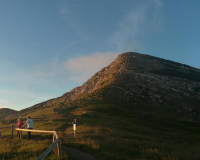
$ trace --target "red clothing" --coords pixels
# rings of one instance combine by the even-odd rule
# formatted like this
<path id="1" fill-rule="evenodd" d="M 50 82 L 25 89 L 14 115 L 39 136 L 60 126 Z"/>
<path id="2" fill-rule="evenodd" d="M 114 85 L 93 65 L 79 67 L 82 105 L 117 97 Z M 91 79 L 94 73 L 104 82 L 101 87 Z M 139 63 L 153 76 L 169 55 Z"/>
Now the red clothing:
<path id="1" fill-rule="evenodd" d="M 21 126 L 25 123 L 23 121 L 19 121 L 17 127 L 20 128 L 21 128 Z"/>

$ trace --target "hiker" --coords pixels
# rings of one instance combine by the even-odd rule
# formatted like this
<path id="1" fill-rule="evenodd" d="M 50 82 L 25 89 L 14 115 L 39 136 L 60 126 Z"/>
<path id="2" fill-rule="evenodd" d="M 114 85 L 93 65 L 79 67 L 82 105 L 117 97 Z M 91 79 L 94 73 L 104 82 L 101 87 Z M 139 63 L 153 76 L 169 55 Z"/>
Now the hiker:
<path id="1" fill-rule="evenodd" d="M 33 125 L 34 125 L 33 121 L 30 116 L 27 116 L 27 122 L 21 127 L 25 127 L 23 126 L 27 125 L 27 129 L 33 129 Z M 31 132 L 27 132 L 27 139 L 31 139 Z"/>
<path id="2" fill-rule="evenodd" d="M 21 118 L 18 118 L 18 121 L 17 128 L 22 128 L 22 126 L 24 123 Z M 18 130 L 17 133 L 17 137 L 20 138 L 21 131 Z"/>

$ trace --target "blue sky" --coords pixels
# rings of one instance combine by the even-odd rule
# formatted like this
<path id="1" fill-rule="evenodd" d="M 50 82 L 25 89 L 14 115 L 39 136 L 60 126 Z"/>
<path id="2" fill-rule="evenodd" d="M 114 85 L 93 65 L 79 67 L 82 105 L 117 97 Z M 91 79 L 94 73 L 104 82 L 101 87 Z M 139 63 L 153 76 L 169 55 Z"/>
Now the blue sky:
<path id="1" fill-rule="evenodd" d="M 150 55 L 178 62 L 192 66 L 196 68 L 200 68 L 200 17 L 200 0 L 92 0 L 7 0 L 0 0 L 0 107 L 20 110 L 49 99 L 58 97 L 76 87 L 80 86 L 99 70 L 114 61 L 118 54 L 131 51 Z"/>

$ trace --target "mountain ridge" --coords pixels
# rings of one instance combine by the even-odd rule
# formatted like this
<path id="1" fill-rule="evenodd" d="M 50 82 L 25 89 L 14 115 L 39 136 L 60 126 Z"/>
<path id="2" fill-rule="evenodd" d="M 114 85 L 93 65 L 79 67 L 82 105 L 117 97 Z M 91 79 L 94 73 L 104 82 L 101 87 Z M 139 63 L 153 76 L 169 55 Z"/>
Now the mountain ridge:
<path id="1" fill-rule="evenodd" d="M 123 103 L 127 103 L 127 106 L 147 105 L 151 105 L 159 107 L 163 107 L 168 108 L 172 110 L 177 114 L 189 119 L 194 120 L 199 120 L 198 115 L 200 118 L 200 111 L 198 104 L 200 101 L 200 69 L 199 69 L 183 64 L 148 55 L 138 53 L 134 52 L 128 52 L 119 54 L 117 58 L 108 66 L 103 68 L 96 73 L 81 86 L 75 88 L 59 97 L 52 99 L 46 101 L 25 109 L 21 111 L 33 110 L 38 108 L 53 107 L 51 106 L 62 105 L 67 106 L 71 102 L 80 99 L 86 95 L 107 88 L 105 95 L 109 98 L 117 101 Z"/>
<path id="2" fill-rule="evenodd" d="M 6 116 L 7 118 L 12 117 L 10 118 L 15 117 L 15 115 L 19 112 L 17 111 L 12 109 L 6 108 L 0 108 L 0 120 L 3 120 Z"/>
<path id="3" fill-rule="evenodd" d="M 164 106 L 170 108 L 175 112 L 190 119 L 196 119 L 199 115 L 200 110 L 199 109 L 198 104 L 200 101 L 200 69 L 195 68 L 187 65 L 147 55 L 133 52 L 127 52 L 119 55 L 109 66 L 103 68 L 95 74 L 87 81 L 81 86 L 76 88 L 51 101 L 51 105 L 54 103 L 64 103 L 80 99 L 80 98 L 89 93 L 95 92 L 96 91 L 107 86 L 110 86 L 110 90 L 105 94 L 109 97 L 121 101 L 127 102 L 131 105 L 147 105 L 151 104 L 159 107 Z"/>
<path id="4" fill-rule="evenodd" d="M 171 61 L 160 58 L 155 57 L 148 55 L 141 54 L 133 52 L 128 52 L 126 53 L 120 54 L 116 60 L 112 62 L 109 66 L 103 68 L 95 74 L 87 81 L 81 86 L 73 89 L 71 91 L 64 94 L 60 97 L 66 97 L 65 101 L 66 100 L 73 100 L 80 96 L 74 96 L 74 98 L 71 98 L 72 94 L 73 96 L 75 92 L 82 92 L 79 94 L 89 93 L 97 89 L 103 85 L 107 79 L 106 83 L 112 83 L 113 79 L 109 79 L 114 74 L 118 71 L 112 72 L 111 70 L 111 74 L 108 70 L 114 66 L 119 64 L 119 61 L 121 61 L 121 57 L 125 56 L 123 55 L 134 54 L 133 56 L 137 56 L 138 57 L 142 56 L 143 59 L 144 57 L 153 58 L 154 60 L 158 60 L 170 63 L 172 63 L 183 66 L 187 68 L 189 68 L 196 71 L 200 73 L 200 69 L 197 69 L 187 65 L 176 62 Z M 120 71 L 119 69 L 119 74 L 123 74 L 124 68 L 124 66 Z M 94 87 L 89 87 L 92 86 Z M 106 72 L 108 73 L 105 73 Z"/>

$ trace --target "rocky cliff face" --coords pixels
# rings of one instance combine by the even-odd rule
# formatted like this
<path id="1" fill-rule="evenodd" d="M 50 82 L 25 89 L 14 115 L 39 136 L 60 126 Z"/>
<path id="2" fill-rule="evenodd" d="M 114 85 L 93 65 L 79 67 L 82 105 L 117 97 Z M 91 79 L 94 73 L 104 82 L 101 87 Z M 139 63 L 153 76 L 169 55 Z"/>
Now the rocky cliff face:
<path id="1" fill-rule="evenodd" d="M 120 101 L 125 102 L 130 106 L 144 105 L 168 108 L 172 110 L 176 113 L 188 119 L 199 120 L 200 110 L 200 69 L 195 68 L 185 65 L 171 61 L 147 55 L 131 52 L 127 52 L 129 53 L 120 54 L 117 59 L 108 66 L 99 71 L 80 87 L 75 88 L 71 91 L 66 93 L 60 97 L 46 102 L 41 104 L 45 106 L 50 106 L 56 103 L 64 103 L 79 99 L 83 96 L 89 93 L 96 92 L 99 90 L 109 86 L 109 90 L 106 91 L 105 96 Z"/>
<path id="2" fill-rule="evenodd" d="M 119 55 L 118 59 L 121 59 L 121 64 L 116 76 L 117 77 L 118 85 L 116 85 L 114 90 L 110 92 L 111 96 L 117 97 L 124 100 L 129 102 L 133 105 L 153 105 L 159 107 L 166 107 L 171 109 L 178 114 L 190 119 L 199 119 L 200 109 L 200 70 L 189 66 L 174 62 L 150 56 L 134 53 L 127 53 Z"/>

